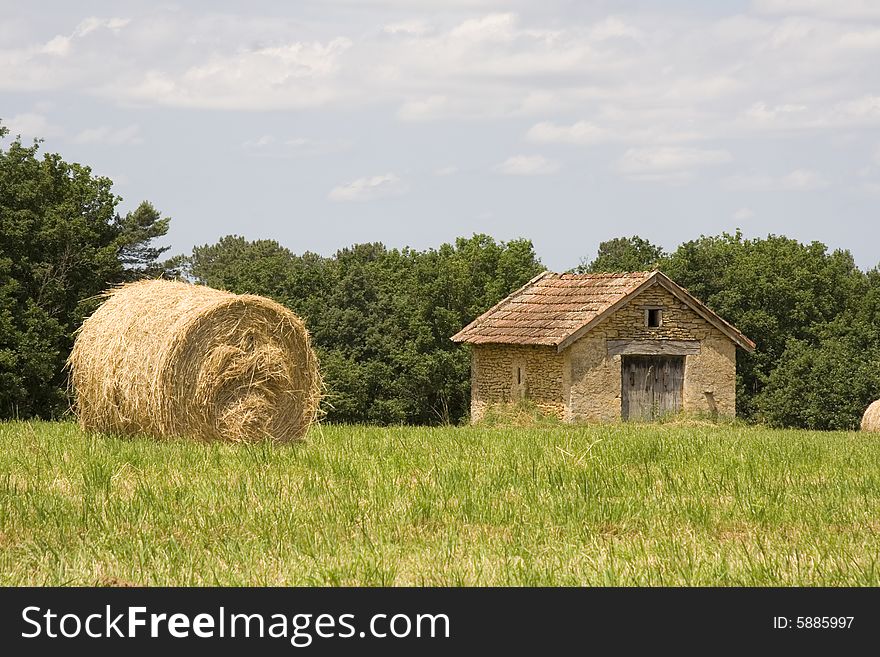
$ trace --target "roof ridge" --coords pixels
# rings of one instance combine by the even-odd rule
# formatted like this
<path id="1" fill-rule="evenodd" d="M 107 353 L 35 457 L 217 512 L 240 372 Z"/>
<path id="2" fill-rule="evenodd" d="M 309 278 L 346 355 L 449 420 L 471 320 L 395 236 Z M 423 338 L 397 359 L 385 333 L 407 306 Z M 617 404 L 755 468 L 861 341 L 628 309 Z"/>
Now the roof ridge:
<path id="1" fill-rule="evenodd" d="M 610 314 L 629 303 L 631 299 L 652 286 L 661 285 L 736 343 L 750 351 L 754 349 L 754 343 L 734 327 L 659 270 L 620 273 L 610 272 L 578 274 L 543 271 L 483 313 L 451 338 L 454 342 L 536 345 L 555 345 L 560 351 L 579 338 Z"/>
<path id="2" fill-rule="evenodd" d="M 659 269 L 652 270 L 638 270 L 622 272 L 563 272 L 555 274 L 560 276 L 564 275 L 567 276 L 588 278 L 593 277 L 597 278 L 604 277 L 627 277 L 637 275 L 650 275 L 660 271 Z"/>

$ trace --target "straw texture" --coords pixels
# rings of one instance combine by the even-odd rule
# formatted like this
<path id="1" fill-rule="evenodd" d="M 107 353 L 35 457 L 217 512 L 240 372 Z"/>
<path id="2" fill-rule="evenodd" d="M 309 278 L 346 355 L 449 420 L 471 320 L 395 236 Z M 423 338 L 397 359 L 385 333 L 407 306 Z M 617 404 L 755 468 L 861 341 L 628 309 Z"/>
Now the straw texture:
<path id="1" fill-rule="evenodd" d="M 861 424 L 861 430 L 871 432 L 880 432 L 880 399 L 871 404 L 865 412 Z"/>
<path id="2" fill-rule="evenodd" d="M 107 300 L 85 321 L 76 339 L 69 361 L 75 408 L 82 428 L 124 434 L 145 434 L 158 437 L 185 436 L 205 440 L 244 441 L 288 441 L 301 439 L 316 418 L 323 388 L 317 362 L 303 321 L 282 305 L 260 296 L 240 295 L 176 281 L 152 280 L 126 284 L 107 293 Z"/>

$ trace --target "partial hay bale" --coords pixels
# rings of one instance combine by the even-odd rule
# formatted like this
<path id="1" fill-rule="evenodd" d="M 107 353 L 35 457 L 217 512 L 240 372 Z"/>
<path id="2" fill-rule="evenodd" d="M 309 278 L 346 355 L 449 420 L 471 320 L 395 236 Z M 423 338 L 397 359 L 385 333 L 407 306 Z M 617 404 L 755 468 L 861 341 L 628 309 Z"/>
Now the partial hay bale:
<path id="1" fill-rule="evenodd" d="M 322 392 L 322 380 L 303 320 L 278 303 L 256 295 L 238 295 L 206 287 L 165 280 L 149 280 L 124 285 L 108 292 L 106 301 L 84 323 L 77 336 L 69 361 L 75 408 L 82 428 L 122 434 L 145 434 L 158 437 L 187 436 L 205 440 L 246 441 L 270 440 L 287 441 L 301 439 L 316 419 Z"/>
<path id="2" fill-rule="evenodd" d="M 880 400 L 877 400 L 868 407 L 863 416 L 861 424 L 861 430 L 868 432 L 880 432 Z"/>

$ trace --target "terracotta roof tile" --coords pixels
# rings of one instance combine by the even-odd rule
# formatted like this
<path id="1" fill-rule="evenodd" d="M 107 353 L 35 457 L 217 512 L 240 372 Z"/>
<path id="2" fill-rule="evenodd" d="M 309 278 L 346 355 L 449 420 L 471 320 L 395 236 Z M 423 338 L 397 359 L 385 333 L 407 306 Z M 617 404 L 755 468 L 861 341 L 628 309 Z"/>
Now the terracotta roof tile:
<path id="1" fill-rule="evenodd" d="M 754 349 L 754 343 L 661 273 L 651 272 L 586 274 L 562 274 L 544 272 L 500 302 L 452 337 L 452 341 L 476 344 L 524 344 L 557 346 L 561 349 L 568 343 L 579 337 L 578 331 L 589 330 L 589 325 L 652 279 L 668 288 L 738 344 L 750 351 Z"/>
<path id="2" fill-rule="evenodd" d="M 500 343 L 556 345 L 568 335 L 594 318 L 646 281 L 653 273 L 647 272 L 616 274 L 557 274 L 546 272 L 505 299 L 453 337 L 455 341 L 478 344 L 487 343 Z"/>

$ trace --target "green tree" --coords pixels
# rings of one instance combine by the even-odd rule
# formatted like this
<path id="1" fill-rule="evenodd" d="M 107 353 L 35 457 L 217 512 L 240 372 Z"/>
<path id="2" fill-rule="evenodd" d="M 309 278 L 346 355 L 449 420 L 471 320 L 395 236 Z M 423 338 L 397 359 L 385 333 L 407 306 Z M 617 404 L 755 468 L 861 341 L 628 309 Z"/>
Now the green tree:
<path id="1" fill-rule="evenodd" d="M 758 401 L 761 419 L 775 426 L 793 426 L 812 429 L 854 429 L 858 427 L 864 411 L 870 403 L 880 397 L 880 308 L 880 273 L 876 269 L 863 276 L 854 303 L 842 311 L 836 319 L 816 328 L 818 336 L 814 341 L 791 339 L 769 378 L 767 386 Z"/>
<path id="2" fill-rule="evenodd" d="M 157 277 L 166 273 L 166 266 L 158 260 L 170 247 L 157 247 L 152 241 L 167 235 L 171 218 L 163 218 L 151 203 L 144 201 L 133 211 L 128 213 L 123 217 L 116 216 L 113 222 L 113 227 L 116 232 L 117 259 L 123 268 L 123 276 L 127 281 L 145 277 Z"/>
<path id="3" fill-rule="evenodd" d="M 880 350 L 875 342 L 867 344 L 858 336 L 850 334 L 842 336 L 830 336 L 814 344 L 795 339 L 790 341 L 778 365 L 770 374 L 766 388 L 757 401 L 761 419 L 773 426 L 794 427 L 817 430 L 850 429 L 858 428 L 862 414 L 869 404 L 880 396 L 880 376 L 876 363 L 880 361 Z"/>
<path id="4" fill-rule="evenodd" d="M 623 272 L 650 271 L 658 267 L 666 256 L 664 249 L 638 236 L 620 237 L 600 243 L 596 258 L 589 262 L 585 260 L 574 270 L 578 273 Z"/>
<path id="5" fill-rule="evenodd" d="M 129 279 L 134 273 L 154 271 L 154 259 L 162 251 L 149 246 L 151 240 L 164 234 L 168 225 L 148 203 L 122 218 L 114 210 L 121 199 L 112 193 L 110 178 L 93 176 L 88 166 L 65 162 L 59 154 L 38 155 L 39 141 L 25 147 L 17 137 L 0 154 L 0 417 L 52 416 L 66 408 L 64 363 L 72 345 L 72 334 L 85 315 L 95 306 L 93 298 L 109 285 Z M 0 140 L 9 132 L 0 124 Z"/>

